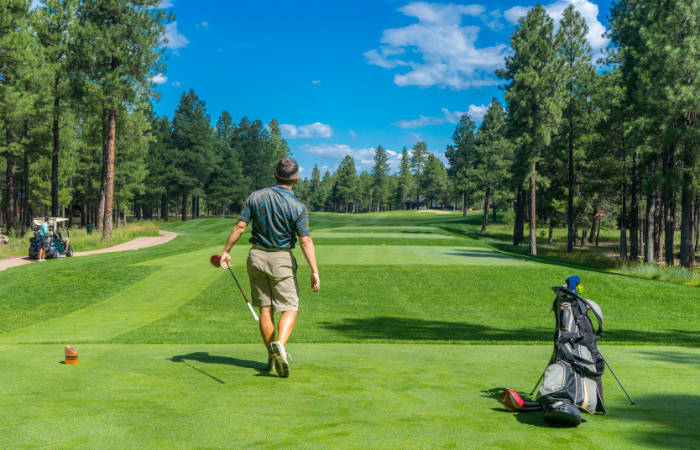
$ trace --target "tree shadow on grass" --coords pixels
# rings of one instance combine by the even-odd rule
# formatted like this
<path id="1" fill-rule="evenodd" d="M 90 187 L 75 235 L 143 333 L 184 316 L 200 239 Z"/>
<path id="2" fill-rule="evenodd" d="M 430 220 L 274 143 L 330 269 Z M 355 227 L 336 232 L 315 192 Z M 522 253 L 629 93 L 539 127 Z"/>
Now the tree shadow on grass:
<path id="1" fill-rule="evenodd" d="M 658 363 L 670 363 L 694 365 L 700 367 L 700 352 L 696 353 L 689 353 L 670 350 L 661 352 L 657 351 L 642 351 L 638 353 L 651 360 Z"/>
<path id="2" fill-rule="evenodd" d="M 195 361 L 207 364 L 215 364 L 230 365 L 242 368 L 253 369 L 258 372 L 257 376 L 272 376 L 269 372 L 265 371 L 266 367 L 265 363 L 255 361 L 238 359 L 233 357 L 217 356 L 210 355 L 208 352 L 197 352 L 184 355 L 179 355 L 173 356 L 170 360 L 177 363 L 182 363 L 198 371 L 222 384 L 226 384 L 223 381 L 198 368 L 191 365 L 186 361 Z"/>
<path id="3" fill-rule="evenodd" d="M 464 250 L 460 249 L 456 249 L 455 252 L 445 254 L 449 255 L 466 257 L 477 258 L 489 258 L 500 259 L 517 260 L 514 257 L 496 252 L 488 250 L 477 250 L 469 249 L 465 248 Z"/>
<path id="4" fill-rule="evenodd" d="M 346 318 L 336 322 L 321 322 L 320 325 L 325 329 L 337 332 L 348 338 L 362 340 L 442 341 L 479 341 L 484 343 L 495 342 L 533 342 L 552 343 L 554 327 L 513 328 L 509 329 L 462 322 L 436 321 L 407 318 L 385 317 L 374 317 L 370 318 Z M 632 330 L 610 330 L 605 332 L 604 340 L 600 341 L 600 345 L 610 342 L 669 344 L 700 344 L 700 331 L 694 332 L 675 330 L 660 332 L 651 332 Z"/>

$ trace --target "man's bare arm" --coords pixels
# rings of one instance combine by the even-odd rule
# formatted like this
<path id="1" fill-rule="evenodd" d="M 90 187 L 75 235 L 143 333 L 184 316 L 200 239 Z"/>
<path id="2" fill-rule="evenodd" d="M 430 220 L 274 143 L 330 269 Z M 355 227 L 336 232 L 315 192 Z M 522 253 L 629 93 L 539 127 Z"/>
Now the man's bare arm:
<path id="1" fill-rule="evenodd" d="M 300 238 L 300 245 L 305 258 L 312 272 L 311 279 L 311 288 L 314 293 L 320 289 L 320 280 L 316 261 L 315 250 L 313 242 L 311 236 L 304 236 Z"/>
<path id="2" fill-rule="evenodd" d="M 229 252 L 245 231 L 247 227 L 247 223 L 243 221 L 239 220 L 234 228 L 230 234 L 224 247 L 221 257 L 221 267 L 224 269 L 229 269 L 231 260 Z"/>

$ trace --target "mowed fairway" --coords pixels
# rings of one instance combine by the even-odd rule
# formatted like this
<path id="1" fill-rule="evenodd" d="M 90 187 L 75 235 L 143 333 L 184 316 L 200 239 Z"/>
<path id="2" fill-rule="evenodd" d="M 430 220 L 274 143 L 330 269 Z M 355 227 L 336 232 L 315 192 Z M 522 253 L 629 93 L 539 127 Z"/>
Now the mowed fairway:
<path id="1" fill-rule="evenodd" d="M 695 387 L 700 381 L 700 320 L 692 307 L 700 300 L 697 288 L 519 259 L 446 230 L 473 226 L 459 215 L 397 212 L 377 214 L 312 214 L 310 220 L 317 247 L 322 283 L 321 293 L 312 296 L 307 286 L 309 273 L 300 251 L 294 251 L 300 266 L 301 302 L 299 322 L 287 350 L 293 355 L 291 378 L 283 379 L 263 371 L 266 355 L 255 324 L 228 272 L 210 267 L 208 257 L 220 251 L 234 219 L 202 219 L 163 227 L 186 234 L 156 248 L 25 266 L 0 273 L 0 429 L 0 448 L 574 448 L 697 448 L 700 444 L 700 398 Z M 574 273 L 582 277 L 587 296 L 599 302 L 606 314 L 606 331 L 600 347 L 638 404 L 631 407 L 608 371 L 603 379 L 609 416 L 583 416 L 587 421 L 575 430 L 546 427 L 539 412 L 516 414 L 504 410 L 495 397 L 503 387 L 529 392 L 544 368 L 551 351 L 553 287 Z M 232 252 L 235 273 L 248 293 L 245 259 L 248 245 L 242 241 Z M 62 365 L 64 344 L 73 344 L 80 353 L 78 366 Z"/>

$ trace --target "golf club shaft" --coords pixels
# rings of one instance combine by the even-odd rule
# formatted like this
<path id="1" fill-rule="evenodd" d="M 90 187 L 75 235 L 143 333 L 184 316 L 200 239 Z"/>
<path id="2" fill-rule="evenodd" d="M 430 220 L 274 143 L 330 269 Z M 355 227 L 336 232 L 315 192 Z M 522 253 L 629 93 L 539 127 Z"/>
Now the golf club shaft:
<path id="1" fill-rule="evenodd" d="M 230 266 L 229 268 L 228 268 L 234 279 L 240 291 L 250 310 L 253 316 L 256 321 L 260 321 L 254 310 L 252 306 L 249 302 L 239 283 L 232 270 Z"/>
<path id="2" fill-rule="evenodd" d="M 624 392 L 626 394 L 632 405 L 636 405 L 636 404 L 632 399 L 620 381 L 607 361 L 601 354 L 606 365 Z"/>
<path id="3" fill-rule="evenodd" d="M 540 383 L 543 379 L 544 375 L 544 371 L 534 387 L 532 391 L 529 395 L 532 396 L 535 392 Z M 545 370 L 546 372 L 546 369 Z"/>

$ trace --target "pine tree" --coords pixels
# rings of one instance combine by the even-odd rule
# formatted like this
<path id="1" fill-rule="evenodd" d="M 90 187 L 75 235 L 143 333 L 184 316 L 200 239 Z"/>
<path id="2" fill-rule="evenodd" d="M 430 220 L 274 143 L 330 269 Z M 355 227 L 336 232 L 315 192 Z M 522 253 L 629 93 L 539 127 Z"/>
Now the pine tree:
<path id="1" fill-rule="evenodd" d="M 413 177 L 411 173 L 411 164 L 407 149 L 404 147 L 402 152 L 402 156 L 399 168 L 399 174 L 397 192 L 397 196 L 400 196 L 400 204 L 402 209 L 404 208 L 407 200 L 407 196 L 409 196 L 413 190 Z"/>
<path id="2" fill-rule="evenodd" d="M 536 226 L 537 212 L 536 208 L 537 166 L 551 140 L 551 136 L 556 133 L 561 117 L 561 102 L 562 62 L 556 53 L 556 44 L 553 32 L 553 20 L 539 3 L 528 11 L 527 15 L 519 20 L 515 31 L 511 36 L 511 45 L 515 54 L 505 57 L 505 68 L 497 71 L 497 75 L 506 82 L 505 89 L 505 99 L 508 106 L 508 116 L 509 128 L 516 142 L 522 171 L 520 179 L 529 179 L 530 253 L 536 256 Z"/>
<path id="3" fill-rule="evenodd" d="M 117 112 L 122 105 L 135 104 L 149 97 L 157 98 L 158 94 L 153 89 L 152 75 L 165 71 L 162 61 L 164 50 L 161 46 L 166 24 L 172 21 L 174 17 L 158 7 L 161 0 L 82 0 L 78 6 L 74 40 L 69 46 L 67 66 L 78 76 L 73 79 L 80 81 L 79 88 L 86 103 L 102 105 L 104 117 L 103 164 L 97 226 L 103 230 L 103 240 L 110 240 L 112 236 L 112 220 Z"/>
<path id="4" fill-rule="evenodd" d="M 461 192 L 463 209 L 463 217 L 467 217 L 467 193 L 471 185 L 468 173 L 471 167 L 475 151 L 476 139 L 475 135 L 476 125 L 471 119 L 469 115 L 462 115 L 453 135 L 453 145 L 447 146 L 445 155 L 450 165 L 449 173 L 453 182 L 454 188 Z"/>
<path id="5" fill-rule="evenodd" d="M 475 187 L 484 193 L 484 213 L 480 233 L 485 233 L 488 224 L 489 206 L 494 192 L 506 183 L 509 177 L 509 170 L 512 159 L 512 146 L 509 140 L 505 137 L 506 131 L 506 120 L 502 105 L 494 97 L 488 109 L 478 130 L 474 147 L 473 160 L 474 165 L 467 169 L 467 176 Z"/>
<path id="6" fill-rule="evenodd" d="M 50 66 L 51 74 L 51 96 L 53 100 L 53 118 L 52 122 L 53 146 L 51 170 L 51 216 L 58 216 L 59 196 L 59 184 L 60 134 L 60 117 L 63 110 L 67 108 L 70 95 L 69 84 L 68 55 L 69 47 L 72 43 L 77 4 L 77 0 L 43 0 L 43 4 L 37 8 L 33 23 L 33 28 L 44 49 L 45 58 Z"/>
<path id="7" fill-rule="evenodd" d="M 357 185 L 357 178 L 354 158 L 347 154 L 340 163 L 336 172 L 337 176 L 336 183 L 336 202 L 344 203 L 346 214 L 348 211 L 348 204 L 355 202 L 355 197 Z"/>
<path id="8" fill-rule="evenodd" d="M 581 122 L 581 116 L 584 112 L 589 92 L 586 82 L 591 80 L 591 72 L 595 70 L 590 63 L 592 50 L 586 38 L 588 28 L 584 19 L 575 9 L 573 5 L 569 5 L 563 12 L 557 37 L 559 57 L 563 60 L 565 91 L 563 110 L 564 119 L 561 134 L 565 138 L 567 147 L 568 175 L 567 236 L 567 253 L 573 253 L 574 229 L 574 196 L 576 188 L 575 167 L 575 158 L 586 158 L 580 151 L 575 156 L 575 147 L 577 143 L 580 150 L 580 136 L 587 131 Z"/>
<path id="9" fill-rule="evenodd" d="M 432 154 L 429 153 L 426 160 L 424 172 L 422 180 L 423 183 L 422 190 L 428 202 L 427 206 L 429 209 L 433 201 L 439 202 L 445 198 L 448 192 L 448 185 L 447 172 L 444 163 Z"/>
<path id="10" fill-rule="evenodd" d="M 292 157 L 292 153 L 288 145 L 287 141 L 283 138 L 281 129 L 277 120 L 273 118 L 267 125 L 273 150 L 273 155 L 272 159 L 274 167 L 281 159 Z"/>
<path id="11" fill-rule="evenodd" d="M 313 211 L 318 211 L 322 210 L 323 202 L 321 198 L 322 197 L 321 188 L 321 177 L 319 169 L 317 165 L 314 165 L 312 172 L 312 177 L 310 183 L 310 205 Z"/>
<path id="12" fill-rule="evenodd" d="M 423 179 L 422 174 L 427 160 L 428 150 L 425 142 L 418 142 L 412 147 L 411 166 L 416 179 L 416 201 L 418 206 L 420 206 L 420 194 L 422 179 Z"/>
<path id="13" fill-rule="evenodd" d="M 388 178 L 390 167 L 387 154 L 381 145 L 378 145 L 374 157 L 374 164 L 372 168 L 373 184 L 375 194 L 377 203 L 377 212 L 380 212 L 380 207 L 387 203 L 388 193 Z"/>
<path id="14" fill-rule="evenodd" d="M 174 174 L 177 181 L 182 187 L 182 220 L 187 221 L 187 210 L 189 197 L 192 190 L 198 188 L 206 182 L 215 162 L 213 147 L 215 140 L 215 135 L 210 125 L 210 117 L 206 112 L 205 103 L 198 98 L 192 89 L 187 94 L 183 93 L 173 120 L 173 134 L 174 144 L 177 149 Z"/>
<path id="15" fill-rule="evenodd" d="M 223 139 L 216 139 L 213 145 L 213 152 L 216 163 L 206 185 L 207 200 L 210 205 L 220 207 L 222 218 L 225 217 L 225 213 L 227 205 L 235 204 L 242 205 L 246 197 L 250 180 L 246 179 L 243 174 L 243 168 L 234 149 L 232 149 L 227 141 Z"/>

